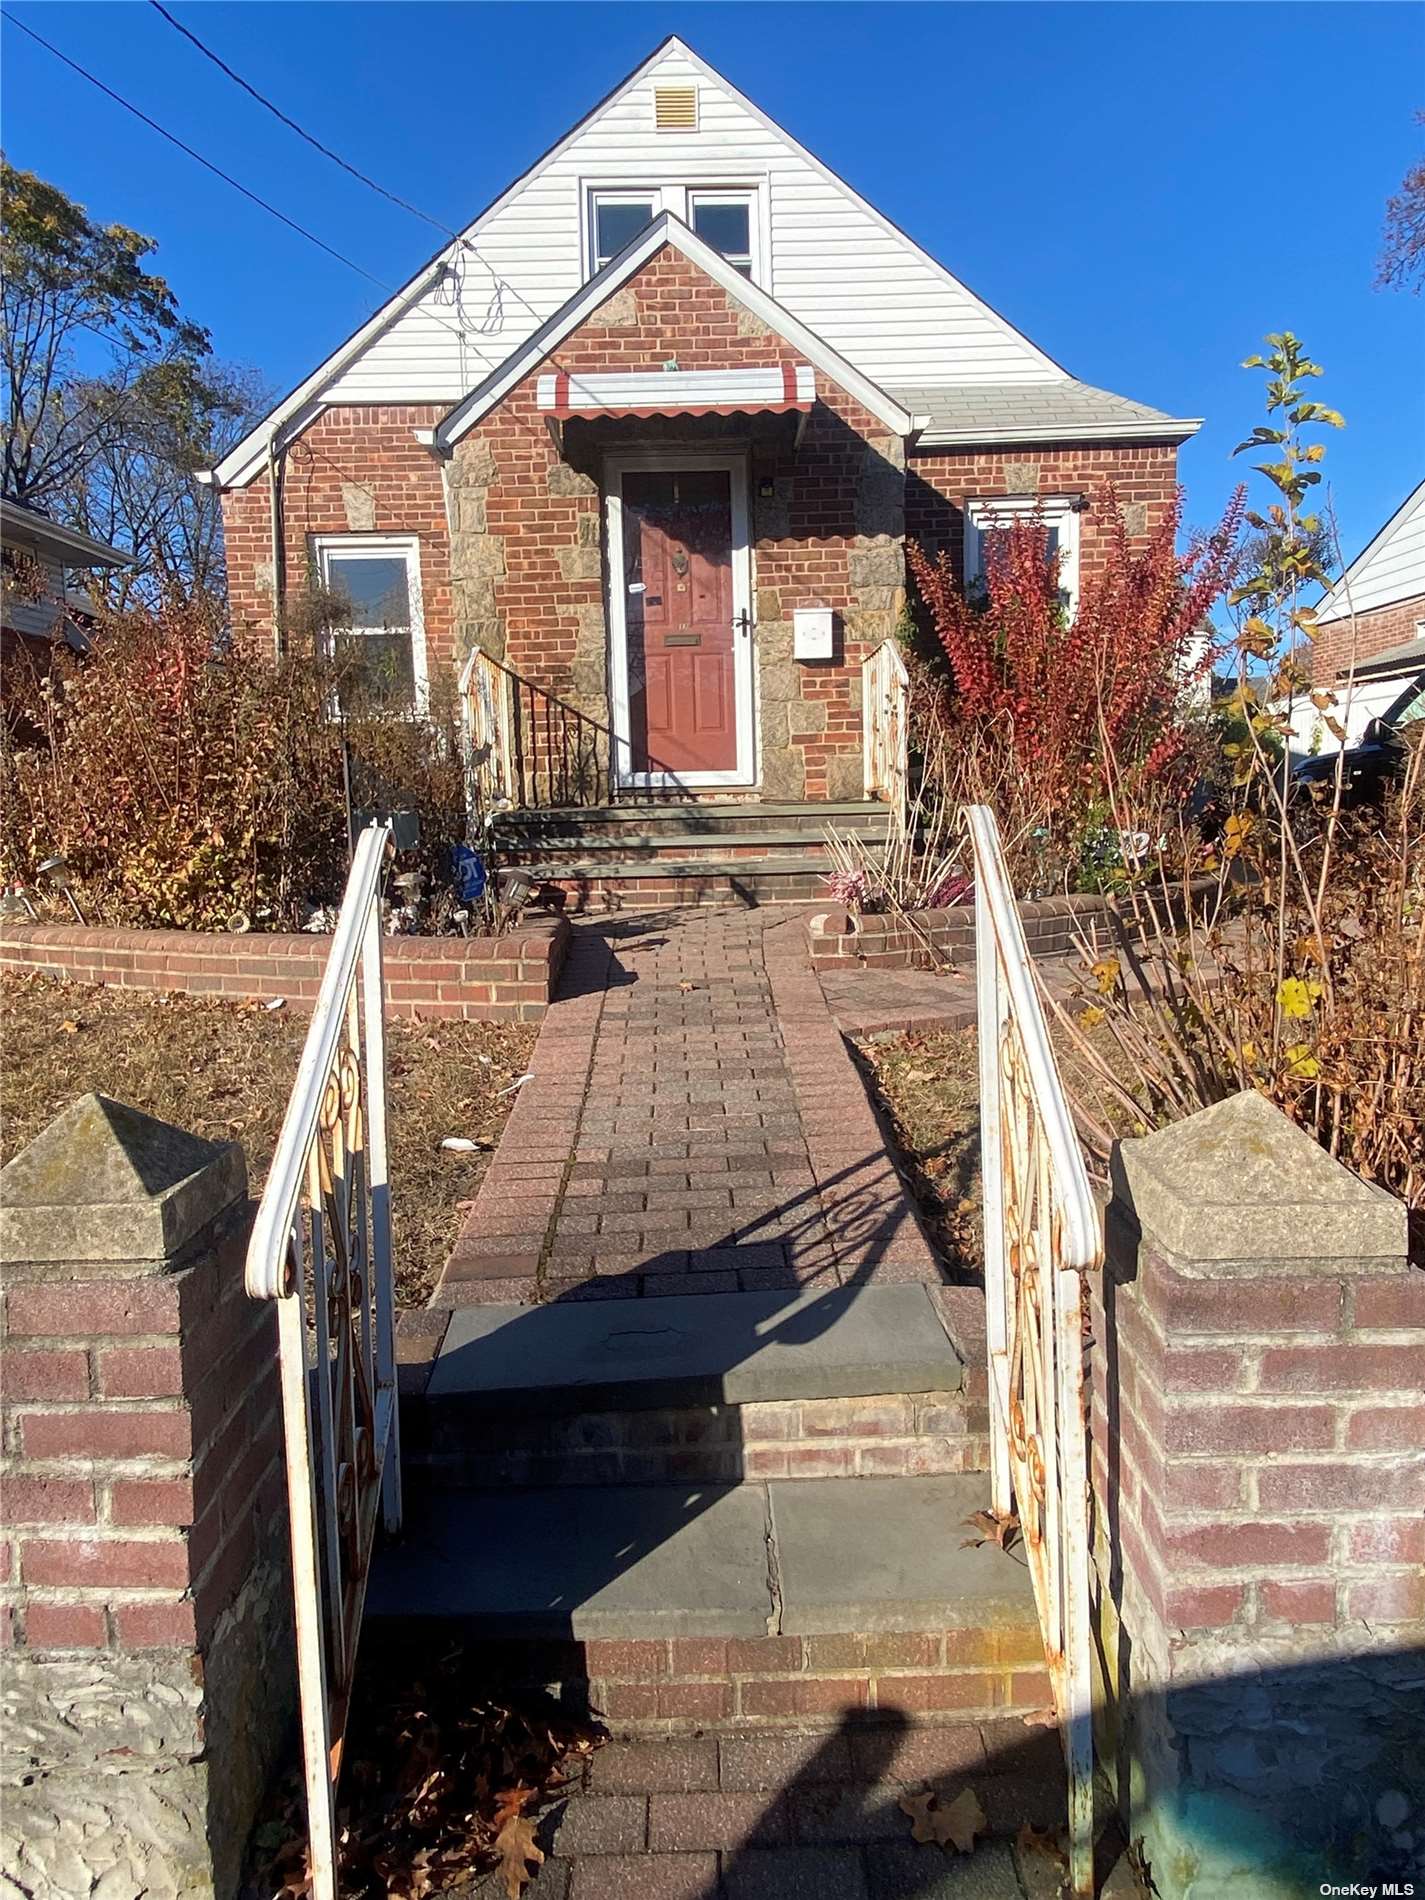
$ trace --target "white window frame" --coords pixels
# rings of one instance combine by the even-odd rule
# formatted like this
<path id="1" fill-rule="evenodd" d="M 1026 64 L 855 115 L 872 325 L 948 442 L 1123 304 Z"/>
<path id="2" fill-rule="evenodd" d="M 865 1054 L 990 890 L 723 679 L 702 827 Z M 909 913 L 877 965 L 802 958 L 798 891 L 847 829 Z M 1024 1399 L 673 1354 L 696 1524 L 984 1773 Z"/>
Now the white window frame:
<path id="1" fill-rule="evenodd" d="M 1080 587 L 1080 531 L 1081 497 L 1065 495 L 1044 496 L 1010 496 L 967 499 L 964 509 L 964 579 L 967 590 L 973 581 L 984 579 L 981 529 L 998 529 L 1035 516 L 1057 531 L 1059 555 L 1059 579 L 1067 617 L 1072 620 L 1077 612 Z"/>
<path id="2" fill-rule="evenodd" d="M 611 181 L 581 180 L 581 245 L 586 281 L 598 273 L 597 206 L 604 202 L 652 202 L 654 218 L 666 211 L 691 227 L 693 200 L 749 203 L 749 237 L 752 249 L 751 281 L 771 293 L 770 197 L 769 180 L 763 175 L 730 178 L 715 172 L 704 178 L 686 176 L 678 182 L 640 183 L 626 179 Z"/>
<path id="3" fill-rule="evenodd" d="M 324 587 L 332 590 L 331 559 L 403 557 L 406 566 L 412 659 L 413 693 L 412 717 L 425 718 L 429 710 L 429 685 L 421 581 L 420 544 L 418 536 L 352 533 L 314 536 L 312 546 Z M 353 635 L 387 633 L 387 628 L 353 626 L 342 630 Z"/>
<path id="4" fill-rule="evenodd" d="M 601 267 L 598 248 L 598 211 L 601 205 L 648 203 L 651 207 L 650 222 L 657 218 L 663 208 L 661 187 L 655 186 L 591 186 L 584 195 L 585 223 L 586 278 L 596 275 Z M 610 262 L 613 253 L 604 263 Z"/>
<path id="5" fill-rule="evenodd" d="M 762 283 L 760 252 L 760 223 L 758 209 L 758 193 L 755 187 L 737 187 L 719 188 L 697 186 L 687 191 L 687 224 L 696 232 L 694 213 L 700 204 L 712 207 L 727 205 L 745 205 L 748 212 L 749 250 L 748 257 L 750 281 Z M 728 261 L 736 269 L 736 264 L 729 257 Z"/>

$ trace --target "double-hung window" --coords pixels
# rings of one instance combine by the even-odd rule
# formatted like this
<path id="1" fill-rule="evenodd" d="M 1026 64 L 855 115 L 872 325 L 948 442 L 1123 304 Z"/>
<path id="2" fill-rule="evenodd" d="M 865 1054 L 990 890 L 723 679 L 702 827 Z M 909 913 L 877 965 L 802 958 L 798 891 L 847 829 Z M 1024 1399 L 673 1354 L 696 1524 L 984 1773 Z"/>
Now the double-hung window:
<path id="1" fill-rule="evenodd" d="M 967 501 L 964 522 L 964 575 L 967 592 L 986 580 L 996 536 L 1006 536 L 1016 522 L 1037 518 L 1045 528 L 1049 554 L 1059 555 L 1058 583 L 1066 617 L 1073 619 L 1077 606 L 1079 587 L 1079 502 L 1077 497 L 1051 496 L 1043 497 L 1000 497 Z"/>
<path id="2" fill-rule="evenodd" d="M 753 193 L 745 191 L 697 191 L 689 193 L 689 221 L 694 233 L 748 279 L 757 277 L 756 230 Z"/>
<path id="3" fill-rule="evenodd" d="M 625 249 L 661 212 L 668 211 L 687 223 L 699 238 L 744 276 L 756 281 L 765 281 L 762 222 L 762 197 L 758 186 L 694 186 L 666 184 L 652 187 L 628 186 L 591 188 L 587 195 L 587 267 L 590 275 L 596 274 Z"/>
<path id="4" fill-rule="evenodd" d="M 315 548 L 324 587 L 338 602 L 338 617 L 331 639 L 331 653 L 338 666 L 337 700 L 341 711 L 420 715 L 428 708 L 428 683 L 420 588 L 419 543 L 414 537 L 375 535 L 318 537 Z"/>
<path id="5" fill-rule="evenodd" d="M 591 197 L 591 251 L 593 272 L 601 270 L 645 229 L 656 217 L 660 208 L 658 192 L 620 191 L 595 191 Z"/>

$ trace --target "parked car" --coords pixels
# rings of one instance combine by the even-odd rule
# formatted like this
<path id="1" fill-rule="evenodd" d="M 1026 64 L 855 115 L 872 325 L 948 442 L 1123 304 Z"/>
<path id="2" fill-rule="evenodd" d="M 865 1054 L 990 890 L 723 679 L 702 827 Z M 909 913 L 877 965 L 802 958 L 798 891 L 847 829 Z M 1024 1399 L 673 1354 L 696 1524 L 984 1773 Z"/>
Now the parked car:
<path id="1" fill-rule="evenodd" d="M 1381 714 L 1370 720 L 1358 741 L 1344 747 L 1344 755 L 1335 751 L 1301 759 L 1291 769 L 1291 790 L 1305 795 L 1329 796 L 1340 763 L 1342 774 L 1342 804 L 1377 803 L 1387 790 L 1403 778 L 1410 740 L 1408 730 L 1425 719 L 1425 665 L 1403 684 L 1400 693 Z"/>

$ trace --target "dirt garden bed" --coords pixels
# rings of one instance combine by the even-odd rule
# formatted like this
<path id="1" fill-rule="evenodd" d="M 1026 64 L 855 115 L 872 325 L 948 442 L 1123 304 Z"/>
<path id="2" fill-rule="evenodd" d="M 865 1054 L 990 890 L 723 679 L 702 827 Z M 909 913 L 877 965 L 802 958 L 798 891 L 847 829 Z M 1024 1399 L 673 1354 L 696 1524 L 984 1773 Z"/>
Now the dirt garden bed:
<path id="1" fill-rule="evenodd" d="M 293 1081 L 308 1019 L 292 1009 L 87 986 L 42 976 L 0 975 L 0 1028 L 5 1056 L 0 1076 L 0 1161 L 8 1161 L 77 1097 L 93 1089 L 213 1139 L 239 1139 L 246 1149 L 253 1192 L 261 1189 Z M 388 1111 L 397 1296 L 401 1305 L 423 1305 L 458 1232 L 514 1098 L 499 1094 L 525 1071 L 535 1038 L 535 1027 L 459 1021 L 432 1023 L 393 1021 L 388 1024 Z M 438 1144 L 451 1134 L 480 1142 L 475 1153 L 444 1152 Z"/>

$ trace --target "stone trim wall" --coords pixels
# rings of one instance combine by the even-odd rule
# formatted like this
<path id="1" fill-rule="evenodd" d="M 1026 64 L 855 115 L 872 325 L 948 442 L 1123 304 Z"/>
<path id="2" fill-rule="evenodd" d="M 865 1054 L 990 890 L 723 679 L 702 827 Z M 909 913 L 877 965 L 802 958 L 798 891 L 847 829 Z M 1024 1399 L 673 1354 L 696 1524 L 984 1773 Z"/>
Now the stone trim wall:
<path id="1" fill-rule="evenodd" d="M 568 422 L 560 455 L 535 402 L 540 363 L 457 446 L 448 467 L 458 651 L 477 643 L 602 724 L 608 721 L 608 659 L 600 477 L 604 452 L 674 443 L 704 449 L 749 445 L 762 794 L 770 798 L 860 798 L 863 786 L 860 663 L 893 630 L 904 600 L 904 458 L 902 445 L 843 391 L 821 378 L 816 405 L 795 448 L 786 421 L 759 417 Z M 559 346 L 558 367 L 571 374 L 653 367 L 674 358 L 682 368 L 771 366 L 797 353 L 679 253 L 666 246 Z M 804 664 L 792 660 L 792 611 L 798 606 L 830 607 L 841 620 L 840 651 L 831 662 Z"/>
<path id="2" fill-rule="evenodd" d="M 1058 445 L 1047 443 L 997 451 L 986 448 L 913 451 L 906 474 L 906 533 L 932 550 L 948 549 L 955 572 L 963 580 L 964 507 L 968 499 L 1040 495 L 1084 495 L 1087 504 L 1080 520 L 1079 574 L 1082 582 L 1102 569 L 1108 542 L 1091 502 L 1104 481 L 1111 481 L 1124 505 L 1129 538 L 1141 542 L 1160 522 L 1176 494 L 1176 446 L 1167 443 Z"/>
<path id="3" fill-rule="evenodd" d="M 45 1900 L 95 1893 L 171 1895 L 177 1900 L 227 1900 L 236 1892 L 243 1851 L 296 1698 L 274 1308 L 246 1298 L 241 1266 L 252 1219 L 241 1148 L 201 1140 L 92 1094 L 68 1109 L 0 1174 L 5 1389 L 0 1424 L 6 1470 L 0 1509 L 0 1619 L 9 1648 L 0 1700 L 0 1888 Z"/>
<path id="4" fill-rule="evenodd" d="M 331 948 L 326 935 L 213 933 L 8 923 L 0 931 L 0 969 L 37 972 L 78 982 L 233 998 L 282 996 L 296 1007 L 312 1007 Z M 382 946 L 387 1008 L 397 1016 L 493 1021 L 540 1021 L 553 993 L 568 944 L 569 926 L 562 917 L 522 920 L 517 934 L 495 938 L 387 938 Z"/>

